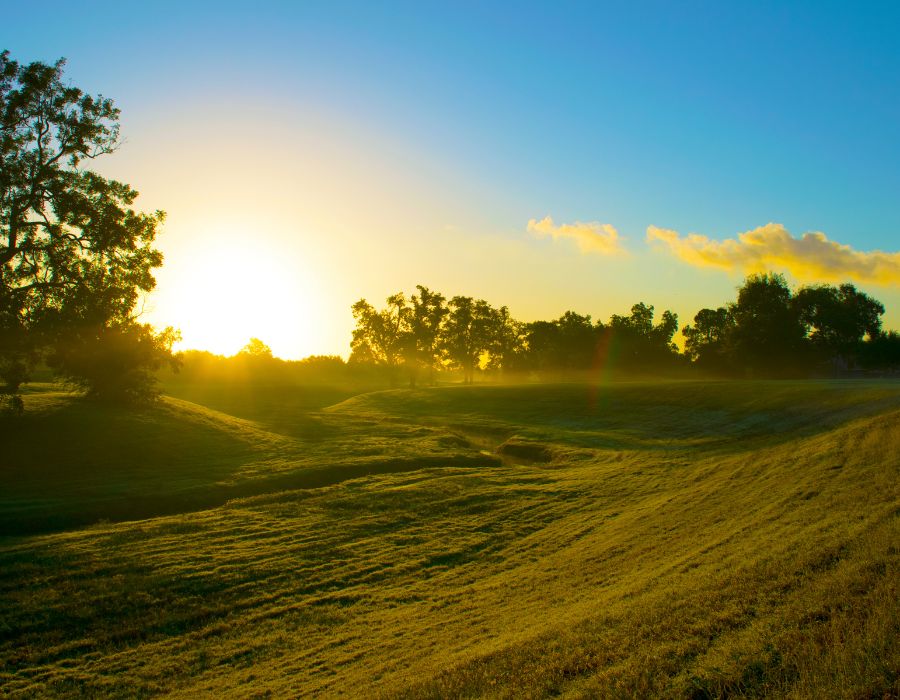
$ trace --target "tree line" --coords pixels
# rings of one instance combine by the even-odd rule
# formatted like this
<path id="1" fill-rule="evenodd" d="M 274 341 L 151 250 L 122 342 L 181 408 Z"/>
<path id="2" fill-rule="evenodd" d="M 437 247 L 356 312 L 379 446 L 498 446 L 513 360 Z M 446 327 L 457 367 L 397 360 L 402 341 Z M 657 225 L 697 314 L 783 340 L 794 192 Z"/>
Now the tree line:
<path id="1" fill-rule="evenodd" d="M 351 307 L 355 322 L 349 362 L 381 367 L 394 383 L 406 378 L 412 387 L 423 380 L 433 383 L 437 371 L 454 370 L 469 384 L 478 372 L 497 375 L 524 373 L 547 377 L 602 369 L 621 374 L 681 374 L 694 371 L 733 377 L 780 377 L 831 376 L 859 370 L 896 370 L 900 365 L 900 336 L 880 328 L 885 306 L 850 284 L 805 286 L 794 292 L 781 274 L 767 273 L 747 276 L 734 301 L 718 308 L 702 308 L 683 330 L 684 351 L 673 341 L 679 327 L 677 314 L 665 309 L 657 320 L 654 307 L 641 302 L 634 304 L 627 315 L 613 314 L 606 323 L 569 310 L 556 320 L 521 322 L 512 317 L 507 306 L 495 307 L 484 300 L 466 296 L 448 297 L 419 284 L 413 294 L 394 293 L 379 310 L 362 298 Z"/>

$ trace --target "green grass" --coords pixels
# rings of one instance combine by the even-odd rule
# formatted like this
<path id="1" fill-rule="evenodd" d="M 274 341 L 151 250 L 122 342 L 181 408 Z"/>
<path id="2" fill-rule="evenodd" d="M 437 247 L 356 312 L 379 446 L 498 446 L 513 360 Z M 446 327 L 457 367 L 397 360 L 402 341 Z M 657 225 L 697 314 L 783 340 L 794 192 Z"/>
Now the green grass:
<path id="1" fill-rule="evenodd" d="M 218 410 L 172 398 L 143 413 L 111 412 L 44 389 L 25 396 L 30 409 L 5 454 L 0 512 L 4 522 L 55 501 L 69 509 L 69 520 L 0 541 L 0 696 L 199 696 L 570 697 L 900 697 L 900 386 L 888 383 L 820 382 L 656 383 L 607 385 L 484 386 L 344 395 L 294 398 L 292 403 L 262 396 L 227 414 L 228 396 L 209 401 Z M 138 498 L 155 493 L 141 520 L 83 525 L 118 498 Z M 177 497 L 214 491 L 208 501 Z M 56 430 L 71 439 L 39 441 Z M 291 425 L 322 425 L 315 434 Z"/>

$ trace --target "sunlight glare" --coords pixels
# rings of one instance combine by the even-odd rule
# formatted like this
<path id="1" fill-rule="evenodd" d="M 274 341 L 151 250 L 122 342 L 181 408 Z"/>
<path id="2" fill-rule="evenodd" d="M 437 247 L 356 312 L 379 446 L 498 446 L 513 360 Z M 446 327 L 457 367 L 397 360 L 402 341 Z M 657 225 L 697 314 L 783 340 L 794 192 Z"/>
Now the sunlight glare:
<path id="1" fill-rule="evenodd" d="M 276 356 L 295 359 L 317 352 L 316 335 L 321 326 L 316 298 L 317 282 L 297 251 L 289 249 L 263 234 L 232 228 L 217 228 L 191 237 L 188 254 L 179 256 L 179 260 L 191 260 L 191 265 L 168 269 L 170 276 L 163 288 L 168 292 L 156 301 L 158 307 L 166 306 L 166 314 L 182 332 L 183 339 L 179 349 L 202 349 L 227 356 L 235 354 L 254 336 L 270 346 Z"/>

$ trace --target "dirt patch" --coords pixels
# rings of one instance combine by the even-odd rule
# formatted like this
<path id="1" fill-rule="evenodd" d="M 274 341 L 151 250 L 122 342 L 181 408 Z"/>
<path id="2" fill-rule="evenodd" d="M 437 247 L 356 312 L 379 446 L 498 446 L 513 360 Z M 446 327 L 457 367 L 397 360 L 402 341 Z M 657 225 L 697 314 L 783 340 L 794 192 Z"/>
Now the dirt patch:
<path id="1" fill-rule="evenodd" d="M 539 443 L 522 441 L 511 438 L 499 446 L 496 451 L 499 455 L 515 460 L 534 463 L 547 463 L 553 461 L 553 452 L 546 445 Z"/>

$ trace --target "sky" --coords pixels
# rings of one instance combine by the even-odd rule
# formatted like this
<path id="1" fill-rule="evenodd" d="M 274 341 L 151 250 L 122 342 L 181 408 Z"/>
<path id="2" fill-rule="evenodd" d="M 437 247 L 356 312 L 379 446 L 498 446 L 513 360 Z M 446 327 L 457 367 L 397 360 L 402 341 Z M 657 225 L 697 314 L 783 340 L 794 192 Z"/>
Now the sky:
<path id="1" fill-rule="evenodd" d="M 730 302 L 747 273 L 782 271 L 793 285 L 849 281 L 886 304 L 885 327 L 900 328 L 900 52 L 896 40 L 898 3 L 709 3 L 221 2 L 43 2 L 39 16 L 24 2 L 5 8 L 0 43 L 19 62 L 67 60 L 66 79 L 87 92 L 112 97 L 122 112 L 122 144 L 116 153 L 92 163 L 103 174 L 129 183 L 141 193 L 136 206 L 168 213 L 157 244 L 166 257 L 141 319 L 182 330 L 183 346 L 231 355 L 256 336 L 284 358 L 349 353 L 352 302 L 364 297 L 377 306 L 394 291 L 415 292 L 415 284 L 507 305 L 519 320 L 553 319 L 569 309 L 604 320 L 640 301 L 677 312 L 683 325 L 700 309 Z"/>

